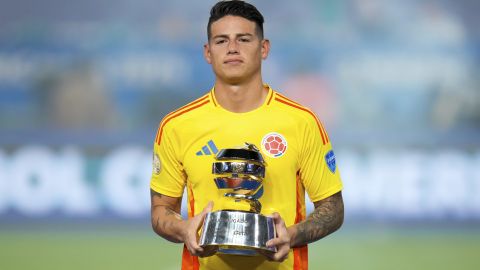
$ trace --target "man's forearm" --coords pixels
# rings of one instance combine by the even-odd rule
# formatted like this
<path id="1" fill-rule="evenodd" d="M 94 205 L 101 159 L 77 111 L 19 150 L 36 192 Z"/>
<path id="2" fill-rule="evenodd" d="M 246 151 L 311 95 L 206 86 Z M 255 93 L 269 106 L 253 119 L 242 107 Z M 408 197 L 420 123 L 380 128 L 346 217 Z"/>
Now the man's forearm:
<path id="1" fill-rule="evenodd" d="M 159 235 L 166 239 L 170 241 L 179 243 L 183 242 L 182 231 L 184 225 L 184 221 L 179 213 L 180 209 L 180 205 L 181 199 L 175 199 L 161 194 L 151 190 L 151 198 L 152 202 L 151 211 L 151 222 L 153 230 Z"/>
<path id="2" fill-rule="evenodd" d="M 179 243 L 183 242 L 182 233 L 182 229 L 184 221 L 180 215 L 168 206 L 161 205 L 157 205 L 152 208 L 152 227 L 155 232 L 159 235 L 168 240 L 174 242 Z"/>
<path id="3" fill-rule="evenodd" d="M 291 236 L 290 244 L 292 247 L 305 245 L 320 239 L 337 230 L 343 224 L 344 208 L 341 192 L 337 193 L 316 203 L 314 211 L 303 221 L 288 228 L 288 230 Z"/>

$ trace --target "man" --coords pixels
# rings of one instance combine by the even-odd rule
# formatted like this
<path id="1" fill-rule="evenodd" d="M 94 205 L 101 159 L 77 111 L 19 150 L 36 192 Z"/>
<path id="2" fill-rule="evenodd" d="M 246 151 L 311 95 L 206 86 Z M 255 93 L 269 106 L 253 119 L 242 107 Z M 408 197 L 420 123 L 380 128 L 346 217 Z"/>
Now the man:
<path id="1" fill-rule="evenodd" d="M 170 241 L 184 244 L 182 269 L 308 269 L 307 245 L 337 230 L 343 222 L 343 202 L 341 194 L 342 185 L 329 138 L 322 125 L 310 110 L 290 100 L 263 83 L 261 73 L 261 61 L 267 58 L 270 48 L 269 40 L 263 38 L 263 17 L 254 6 L 242 1 L 221 1 L 212 8 L 208 26 L 208 42 L 204 46 L 204 58 L 211 65 L 216 78 L 213 89 L 200 98 L 169 114 L 162 120 L 156 136 L 154 147 L 154 167 L 151 180 L 152 226 L 156 233 Z M 260 199 L 263 214 L 273 216 L 277 234 L 267 245 L 277 247 L 277 253 L 254 256 L 229 255 L 216 253 L 216 249 L 200 247 L 198 243 L 199 231 L 205 216 L 210 211 L 222 209 L 219 201 L 223 193 L 214 184 L 211 167 L 218 149 L 240 146 L 246 142 L 259 146 L 267 164 L 263 195 Z M 189 218 L 185 220 L 180 216 L 181 198 L 186 187 L 188 197 L 188 208 Z M 305 213 L 305 190 L 316 209 L 307 217 Z M 278 143 L 272 144 L 274 138 Z"/>

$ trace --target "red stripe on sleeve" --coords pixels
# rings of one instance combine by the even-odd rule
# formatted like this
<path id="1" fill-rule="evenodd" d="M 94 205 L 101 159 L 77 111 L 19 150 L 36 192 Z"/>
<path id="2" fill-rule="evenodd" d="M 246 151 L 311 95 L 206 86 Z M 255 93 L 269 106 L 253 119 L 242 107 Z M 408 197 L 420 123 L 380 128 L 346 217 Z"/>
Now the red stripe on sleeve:
<path id="1" fill-rule="evenodd" d="M 313 112 L 299 105 L 294 104 L 282 99 L 276 97 L 275 100 L 287 105 L 304 111 L 310 114 L 315 120 L 319 129 L 322 139 L 323 145 L 325 145 L 327 143 L 326 136 L 324 132 L 323 128 L 319 121 Z"/>
<path id="2" fill-rule="evenodd" d="M 326 143 L 330 142 L 329 141 L 328 135 L 323 125 L 319 119 L 315 116 L 317 123 L 317 125 L 318 123 L 322 131 L 325 136 Z"/>
<path id="3" fill-rule="evenodd" d="M 159 125 L 159 126 L 156 133 L 155 137 L 155 141 L 153 142 L 157 142 L 158 141 L 158 137 L 160 132 L 161 125 Z"/>
<path id="4" fill-rule="evenodd" d="M 198 108 L 210 102 L 210 100 L 205 100 L 205 101 L 197 105 L 187 108 L 184 110 L 172 115 L 167 118 L 166 117 L 162 123 L 159 136 L 158 137 L 157 144 L 159 145 L 161 141 L 161 136 L 163 132 L 163 128 L 167 122 L 168 123 L 171 120 L 183 114 Z"/>

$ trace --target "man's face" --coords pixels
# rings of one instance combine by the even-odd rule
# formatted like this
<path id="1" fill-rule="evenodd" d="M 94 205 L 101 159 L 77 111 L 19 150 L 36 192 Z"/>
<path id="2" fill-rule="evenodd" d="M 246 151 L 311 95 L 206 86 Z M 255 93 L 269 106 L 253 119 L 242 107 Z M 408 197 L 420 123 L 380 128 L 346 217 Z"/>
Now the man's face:
<path id="1" fill-rule="evenodd" d="M 261 69 L 261 60 L 267 58 L 270 46 L 268 40 L 261 40 L 257 34 L 255 22 L 236 16 L 226 16 L 211 24 L 211 38 L 204 47 L 204 54 L 207 61 L 212 67 L 218 79 L 231 84 L 239 84 L 256 75 L 260 75 Z"/>

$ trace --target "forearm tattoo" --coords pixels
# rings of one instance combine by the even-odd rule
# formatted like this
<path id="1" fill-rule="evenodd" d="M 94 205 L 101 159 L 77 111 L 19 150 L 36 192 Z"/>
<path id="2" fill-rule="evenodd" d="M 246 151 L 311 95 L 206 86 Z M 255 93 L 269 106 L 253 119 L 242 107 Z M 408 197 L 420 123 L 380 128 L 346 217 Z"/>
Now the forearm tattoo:
<path id="1" fill-rule="evenodd" d="M 292 238 L 292 246 L 301 246 L 315 241 L 322 238 L 335 231 L 342 225 L 344 208 L 342 196 L 341 192 L 339 192 L 325 199 L 320 201 L 315 204 L 315 210 L 303 221 L 297 225 L 297 232 L 294 240 Z"/>
<path id="2" fill-rule="evenodd" d="M 178 219 L 182 219 L 180 214 L 175 211 L 170 205 L 158 204 L 154 205 L 153 202 L 154 197 L 162 198 L 163 194 L 157 193 L 151 190 L 151 196 L 152 206 L 151 210 L 152 214 L 151 216 L 153 229 L 156 231 L 160 230 L 161 231 L 165 231 L 167 227 L 171 226 L 174 222 L 171 220 L 166 220 L 164 219 L 162 220 L 160 215 L 154 215 L 155 209 L 159 208 L 163 208 L 164 214 L 164 216 L 172 216 L 172 215 Z"/>

